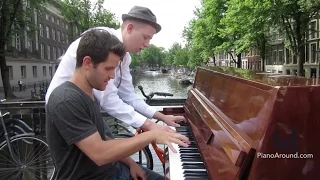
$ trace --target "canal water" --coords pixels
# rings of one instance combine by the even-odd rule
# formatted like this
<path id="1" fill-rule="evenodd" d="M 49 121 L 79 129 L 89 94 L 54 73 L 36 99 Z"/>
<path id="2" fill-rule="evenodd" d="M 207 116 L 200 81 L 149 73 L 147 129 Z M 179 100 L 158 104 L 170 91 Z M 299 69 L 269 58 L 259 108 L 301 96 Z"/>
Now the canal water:
<path id="1" fill-rule="evenodd" d="M 180 84 L 178 79 L 177 79 L 169 74 L 162 74 L 151 72 L 152 73 L 137 74 L 133 74 L 133 82 L 135 89 L 136 92 L 139 96 L 144 97 L 138 88 L 140 84 L 143 88 L 145 93 L 148 94 L 152 92 L 164 92 L 171 93 L 175 96 L 171 97 L 162 97 L 165 98 L 187 98 L 187 93 L 191 86 L 185 85 Z M 151 145 L 149 147 L 151 151 L 153 157 L 154 167 L 154 171 L 159 172 L 157 173 L 163 174 L 163 168 L 162 164 L 159 160 Z M 164 149 L 164 145 L 159 145 L 157 146 L 163 149 Z M 134 132 L 134 128 L 130 128 L 131 131 Z M 137 158 L 137 156 L 132 156 L 133 159 Z M 156 96 L 153 98 L 162 98 L 157 96 Z M 159 122 L 160 125 L 163 122 Z"/>
<path id="2" fill-rule="evenodd" d="M 142 96 L 143 97 L 139 89 L 138 90 L 138 85 L 141 85 L 143 88 L 145 93 L 148 94 L 152 92 L 164 92 L 171 93 L 175 96 L 171 97 L 165 97 L 168 98 L 187 98 L 187 93 L 191 86 L 185 85 L 180 84 L 178 79 L 177 79 L 169 74 L 164 74 L 160 73 L 150 72 L 151 73 L 147 73 L 133 74 L 133 84 L 138 95 Z M 156 97 L 154 98 L 160 98 L 158 97 L 154 96 Z"/>

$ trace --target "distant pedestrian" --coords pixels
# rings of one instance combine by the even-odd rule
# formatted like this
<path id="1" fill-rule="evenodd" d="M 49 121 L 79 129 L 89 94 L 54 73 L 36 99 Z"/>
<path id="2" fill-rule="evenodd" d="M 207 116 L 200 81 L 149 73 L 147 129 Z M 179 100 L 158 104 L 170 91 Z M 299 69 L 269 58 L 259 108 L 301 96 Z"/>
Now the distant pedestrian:
<path id="1" fill-rule="evenodd" d="M 18 83 L 19 87 L 19 91 L 22 91 L 22 82 L 23 84 L 22 80 L 19 80 Z"/>

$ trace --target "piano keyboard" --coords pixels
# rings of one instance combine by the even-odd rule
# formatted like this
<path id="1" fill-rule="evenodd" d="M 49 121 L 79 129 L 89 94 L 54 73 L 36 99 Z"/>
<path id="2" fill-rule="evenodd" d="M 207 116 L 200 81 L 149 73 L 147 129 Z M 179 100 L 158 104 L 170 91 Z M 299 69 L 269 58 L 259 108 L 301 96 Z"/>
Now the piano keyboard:
<path id="1" fill-rule="evenodd" d="M 168 148 L 169 160 L 169 175 L 170 180 L 178 180 L 201 179 L 209 179 L 202 159 L 199 151 L 198 150 L 197 145 L 193 136 L 191 128 L 187 125 L 183 123 L 180 123 L 181 127 L 176 127 L 176 131 L 188 137 L 190 141 L 190 145 L 186 148 L 173 143 L 173 147 L 179 152 L 175 153 L 171 151 L 173 150 L 169 149 Z"/>

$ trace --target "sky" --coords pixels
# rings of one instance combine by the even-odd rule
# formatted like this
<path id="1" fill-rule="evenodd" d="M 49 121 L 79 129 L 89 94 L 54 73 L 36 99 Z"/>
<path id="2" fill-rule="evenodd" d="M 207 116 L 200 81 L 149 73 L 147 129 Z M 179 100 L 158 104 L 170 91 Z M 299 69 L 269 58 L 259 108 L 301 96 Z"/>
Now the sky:
<path id="1" fill-rule="evenodd" d="M 163 48 L 168 49 L 176 42 L 184 44 L 184 41 L 182 37 L 182 34 L 184 27 L 194 16 L 193 12 L 195 8 L 200 6 L 200 0 L 105 0 L 104 8 L 109 10 L 115 14 L 119 22 L 122 22 L 121 15 L 129 12 L 132 7 L 136 5 L 147 7 L 155 14 L 157 18 L 157 22 L 162 26 L 162 30 L 158 33 L 154 35 L 150 43 L 155 45 L 159 47 L 165 47 Z"/>

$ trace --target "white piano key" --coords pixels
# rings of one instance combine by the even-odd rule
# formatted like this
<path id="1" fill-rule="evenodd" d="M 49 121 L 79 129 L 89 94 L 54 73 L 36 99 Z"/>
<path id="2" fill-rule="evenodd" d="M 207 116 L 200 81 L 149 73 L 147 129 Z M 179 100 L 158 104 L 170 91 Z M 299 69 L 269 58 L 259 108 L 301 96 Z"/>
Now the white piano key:
<path id="1" fill-rule="evenodd" d="M 174 153 L 170 148 L 168 149 L 169 159 L 169 166 L 170 180 L 182 180 L 184 179 L 183 174 L 182 163 L 180 158 L 179 147 L 177 144 L 172 144 L 175 149 L 177 152 L 178 153 Z M 175 130 L 175 128 L 173 127 L 169 127 L 171 128 Z"/>

